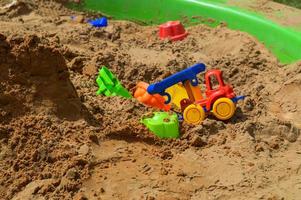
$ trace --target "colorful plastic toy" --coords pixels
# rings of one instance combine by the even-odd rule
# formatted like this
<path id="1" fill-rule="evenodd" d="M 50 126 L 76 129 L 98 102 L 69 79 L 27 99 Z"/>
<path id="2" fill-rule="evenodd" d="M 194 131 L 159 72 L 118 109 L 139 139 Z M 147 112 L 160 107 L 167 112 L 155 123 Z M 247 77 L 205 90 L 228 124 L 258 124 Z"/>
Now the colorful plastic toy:
<path id="1" fill-rule="evenodd" d="M 150 94 L 159 94 L 163 96 L 167 96 L 167 99 L 166 104 L 170 103 L 171 99 L 171 96 L 165 90 L 170 87 L 182 82 L 185 85 L 190 86 L 190 88 L 189 88 L 185 86 L 186 90 L 187 92 L 187 89 L 192 90 L 194 91 L 196 96 L 192 98 L 198 98 L 194 100 L 197 100 L 201 98 L 201 97 L 198 91 L 197 92 L 198 87 L 198 83 L 197 74 L 201 73 L 201 72 L 205 71 L 205 67 L 206 68 L 204 64 L 200 64 L 198 63 L 173 75 L 172 75 L 157 83 L 149 85 L 148 89 L 147 87 L 147 92 Z"/>
<path id="2" fill-rule="evenodd" d="M 104 66 L 99 70 L 99 72 L 98 76 L 96 80 L 96 81 L 99 87 L 97 94 L 98 95 L 102 94 L 106 96 L 121 96 L 127 98 L 132 98 L 132 97 L 128 90 L 123 87 L 119 81 L 113 74 L 109 69 Z"/>
<path id="3" fill-rule="evenodd" d="M 176 107 L 180 109 L 181 108 L 181 104 L 180 103 L 182 99 L 187 99 L 189 98 L 185 88 L 182 83 L 179 83 L 166 89 L 166 91 L 171 97 L 171 103 L 173 103 Z"/>
<path id="4" fill-rule="evenodd" d="M 156 135 L 161 138 L 178 138 L 179 136 L 179 125 L 178 118 L 177 114 L 173 113 L 174 114 L 170 114 L 166 112 L 155 112 L 153 117 L 149 118 L 143 118 L 141 121 L 145 126 L 149 128 L 151 132 L 152 132 Z"/>
<path id="5" fill-rule="evenodd" d="M 103 18 L 98 18 L 94 20 L 89 20 L 88 23 L 90 24 L 94 27 L 99 27 L 97 28 L 102 27 L 106 27 L 108 25 L 107 20 L 107 18 L 105 17 L 101 17 Z"/>
<path id="6" fill-rule="evenodd" d="M 170 110 L 170 105 L 167 105 L 163 102 L 165 102 L 165 98 L 158 94 L 152 95 L 148 94 L 147 89 L 149 86 L 150 85 L 144 82 L 140 82 L 137 84 L 137 88 L 134 94 L 134 97 L 140 102 L 148 106 L 160 109 L 161 110 L 167 111 Z"/>
<path id="7" fill-rule="evenodd" d="M 162 39 L 169 39 L 173 41 L 183 40 L 188 34 L 185 30 L 183 26 L 180 21 L 167 21 L 169 22 L 160 25 L 159 28 L 159 37 Z"/>
<path id="8" fill-rule="evenodd" d="M 167 92 L 170 87 L 179 84 L 177 83 L 182 83 L 186 91 L 187 95 L 184 95 L 181 97 L 178 96 L 176 101 L 179 102 L 180 98 L 180 106 L 183 113 L 183 117 L 186 122 L 193 124 L 198 124 L 202 122 L 205 118 L 207 114 L 211 113 L 217 118 L 221 120 L 228 120 L 235 114 L 236 104 L 238 100 L 244 99 L 244 96 L 236 96 L 231 86 L 224 83 L 222 76 L 222 72 L 219 70 L 209 70 L 205 75 L 206 94 L 206 98 L 203 98 L 201 92 L 200 88 L 198 84 L 197 74 L 205 71 L 205 64 L 197 64 L 168 77 L 157 83 L 149 85 L 147 92 L 151 95 L 159 94 L 167 97 L 166 105 L 171 101 L 171 95 Z"/>

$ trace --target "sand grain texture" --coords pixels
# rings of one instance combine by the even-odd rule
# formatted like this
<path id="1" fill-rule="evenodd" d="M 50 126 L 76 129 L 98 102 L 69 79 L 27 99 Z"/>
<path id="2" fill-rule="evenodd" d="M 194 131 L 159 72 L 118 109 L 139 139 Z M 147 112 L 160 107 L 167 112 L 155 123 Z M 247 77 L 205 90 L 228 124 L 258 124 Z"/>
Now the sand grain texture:
<path id="1" fill-rule="evenodd" d="M 188 28 L 189 35 L 185 40 L 174 43 L 159 40 L 157 36 L 157 27 L 144 27 L 130 22 L 120 21 L 109 21 L 109 27 L 96 29 L 83 22 L 82 18 L 90 18 L 87 14 L 68 10 L 58 3 L 51 1 L 23 1 L 16 6 L 0 11 L 0 187 L 0 199 L 182 199 L 299 199 L 301 192 L 300 178 L 301 158 L 300 135 L 301 97 L 301 66 L 299 62 L 285 67 L 255 39 L 245 33 L 229 30 L 223 24 L 215 29 L 200 25 Z M 244 102 L 239 103 L 235 116 L 227 122 L 222 122 L 210 117 L 201 125 L 195 126 L 181 124 L 181 138 L 177 140 L 160 140 L 152 135 L 139 121 L 142 115 L 155 110 L 143 106 L 134 100 L 128 100 L 118 97 L 96 96 L 97 87 L 95 81 L 98 68 L 103 64 L 112 70 L 127 88 L 133 90 L 137 81 L 144 81 L 152 83 L 198 62 L 203 62 L 210 68 L 223 69 L 225 81 L 233 85 L 237 94 L 248 96 Z M 72 21 L 70 16 L 78 16 L 81 20 Z"/>

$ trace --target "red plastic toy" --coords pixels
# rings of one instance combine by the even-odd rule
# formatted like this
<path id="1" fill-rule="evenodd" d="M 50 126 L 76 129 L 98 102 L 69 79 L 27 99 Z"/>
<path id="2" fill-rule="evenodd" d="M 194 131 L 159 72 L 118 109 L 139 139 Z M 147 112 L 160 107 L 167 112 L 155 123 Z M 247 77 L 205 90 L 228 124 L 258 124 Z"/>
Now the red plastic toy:
<path id="1" fill-rule="evenodd" d="M 204 98 L 201 93 L 201 89 L 198 82 L 197 74 L 205 71 L 205 64 L 199 63 L 170 76 L 159 82 L 149 85 L 147 89 L 147 92 L 152 95 L 160 94 L 162 96 L 167 96 L 167 104 L 171 101 L 176 104 L 180 103 L 179 104 L 183 114 L 184 121 L 193 124 L 198 124 L 202 122 L 208 114 L 213 114 L 217 118 L 221 120 L 227 120 L 231 118 L 234 114 L 236 109 L 236 105 L 237 101 L 244 99 L 244 96 L 236 96 L 233 90 L 232 86 L 224 83 L 222 75 L 222 71 L 218 70 L 208 70 L 205 74 L 205 80 L 206 88 L 205 92 L 206 96 Z M 185 88 L 187 94 L 183 96 L 183 92 L 179 90 L 176 94 L 178 98 L 175 98 L 168 93 L 168 89 L 178 83 L 183 85 L 178 87 Z"/>
<path id="2" fill-rule="evenodd" d="M 222 75 L 222 71 L 214 69 L 210 70 L 205 73 L 205 79 L 206 89 L 205 93 L 207 98 L 196 102 L 196 103 L 201 105 L 202 107 L 206 107 L 207 110 L 210 110 L 211 107 L 215 101 L 219 98 L 223 97 L 231 99 L 235 97 L 236 97 L 232 87 L 230 85 L 226 85 L 223 80 Z M 215 78 L 215 85 L 213 84 Z"/>
<path id="3" fill-rule="evenodd" d="M 236 102 L 244 98 L 244 96 L 236 96 L 231 85 L 225 84 L 222 77 L 222 71 L 218 70 L 209 70 L 205 75 L 205 79 L 206 91 L 205 89 L 206 98 L 204 98 L 194 101 L 191 99 L 183 99 L 180 103 L 183 114 L 185 121 L 190 123 L 197 124 L 204 120 L 206 113 L 211 112 L 217 118 L 221 120 L 228 120 L 233 116 L 236 109 Z"/>
<path id="4" fill-rule="evenodd" d="M 162 39 L 169 39 L 173 41 L 183 40 L 188 34 L 188 32 L 186 32 L 184 27 L 183 26 L 180 21 L 169 21 L 165 23 L 160 25 L 159 28 L 159 37 Z"/>

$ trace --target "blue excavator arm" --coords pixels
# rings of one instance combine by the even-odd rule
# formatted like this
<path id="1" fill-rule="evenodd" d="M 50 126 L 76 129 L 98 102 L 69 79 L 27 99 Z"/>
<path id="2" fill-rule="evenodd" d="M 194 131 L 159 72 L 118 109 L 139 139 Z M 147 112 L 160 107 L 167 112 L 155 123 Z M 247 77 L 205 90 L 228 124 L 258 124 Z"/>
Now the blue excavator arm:
<path id="1" fill-rule="evenodd" d="M 171 99 L 170 95 L 166 92 L 164 91 L 168 88 L 176 84 L 181 82 L 183 83 L 188 80 L 189 80 L 192 86 L 196 86 L 198 85 L 197 74 L 204 72 L 206 68 L 205 64 L 201 63 L 198 63 L 190 67 L 168 77 L 159 82 L 152 84 L 147 88 L 147 92 L 150 94 L 159 94 L 163 96 L 167 96 L 167 101 L 165 102 L 166 104 L 170 103 Z"/>

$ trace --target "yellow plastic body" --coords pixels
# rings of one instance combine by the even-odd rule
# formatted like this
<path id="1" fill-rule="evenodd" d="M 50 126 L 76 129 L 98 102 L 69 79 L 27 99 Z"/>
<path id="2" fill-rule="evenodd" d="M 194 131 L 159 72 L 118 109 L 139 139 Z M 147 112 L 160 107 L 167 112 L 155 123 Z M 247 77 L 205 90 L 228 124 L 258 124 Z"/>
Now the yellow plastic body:
<path id="1" fill-rule="evenodd" d="M 213 113 L 215 117 L 221 120 L 227 120 L 231 118 L 234 114 L 236 109 L 236 107 L 232 100 L 228 98 L 221 98 L 217 100 L 216 100 L 213 105 L 212 113 Z"/>
<path id="2" fill-rule="evenodd" d="M 184 83 L 184 85 L 180 83 L 166 89 L 166 92 L 170 94 L 171 97 L 171 101 L 177 108 L 181 108 L 180 102 L 184 99 L 189 99 L 193 101 L 198 101 L 202 99 L 203 98 L 201 92 L 200 87 L 198 86 L 192 86 L 189 80 Z"/>
<path id="3" fill-rule="evenodd" d="M 186 82 L 185 80 L 184 86 L 188 95 L 190 100 L 195 101 L 193 102 L 201 100 L 203 98 L 201 92 L 201 90 L 199 86 L 192 86 L 189 80 L 187 80 Z"/>
<path id="4" fill-rule="evenodd" d="M 200 124 L 205 118 L 205 112 L 203 108 L 200 105 L 192 104 L 188 106 L 187 106 L 184 111 L 183 113 L 184 121 L 191 124 Z"/>
<path id="5" fill-rule="evenodd" d="M 189 98 L 185 88 L 182 84 L 175 84 L 177 85 L 173 85 L 173 86 L 166 89 L 166 92 L 170 94 L 171 98 L 171 102 L 178 108 L 180 109 L 181 108 L 180 103 L 182 99 L 187 99 Z"/>

